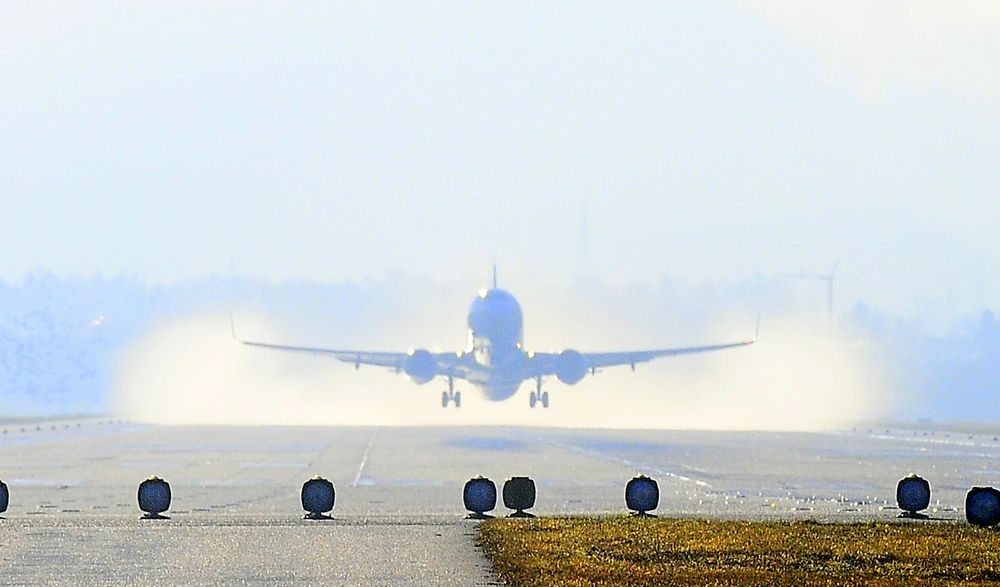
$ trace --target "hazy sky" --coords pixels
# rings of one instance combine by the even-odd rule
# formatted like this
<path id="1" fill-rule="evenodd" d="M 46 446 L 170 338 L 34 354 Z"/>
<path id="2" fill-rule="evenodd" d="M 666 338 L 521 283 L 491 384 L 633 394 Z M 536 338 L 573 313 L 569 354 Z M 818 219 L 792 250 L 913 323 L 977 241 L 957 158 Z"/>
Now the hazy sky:
<path id="1" fill-rule="evenodd" d="M 400 269 L 480 285 L 496 259 L 515 290 L 518 280 L 568 280 L 579 273 L 582 210 L 587 209 L 590 270 L 610 281 L 651 282 L 668 273 L 676 281 L 727 280 L 799 270 L 824 271 L 839 259 L 838 300 L 845 304 L 860 298 L 888 311 L 950 315 L 1000 303 L 1000 3 L 950 1 L 503 3 L 223 2 L 87 2 L 10 0 L 0 10 L 0 279 L 15 281 L 38 267 L 65 274 L 128 271 L 157 283 L 217 273 L 327 281 L 375 277 Z"/>

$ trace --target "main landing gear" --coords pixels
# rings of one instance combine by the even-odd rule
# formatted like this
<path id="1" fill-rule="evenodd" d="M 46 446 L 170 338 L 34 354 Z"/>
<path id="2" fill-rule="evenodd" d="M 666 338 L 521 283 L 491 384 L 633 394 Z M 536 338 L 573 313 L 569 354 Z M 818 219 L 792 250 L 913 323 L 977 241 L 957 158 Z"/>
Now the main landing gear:
<path id="1" fill-rule="evenodd" d="M 450 402 L 454 402 L 456 408 L 461 408 L 461 391 L 454 391 L 454 380 L 450 376 L 448 379 L 448 390 L 443 392 L 441 398 L 441 404 L 442 408 L 447 408 Z"/>
<path id="2" fill-rule="evenodd" d="M 543 392 L 541 388 L 542 384 L 542 378 L 538 377 L 536 380 L 536 391 L 531 392 L 529 399 L 530 408 L 535 408 L 538 403 L 541 403 L 543 408 L 549 408 L 549 395 L 547 391 Z"/>

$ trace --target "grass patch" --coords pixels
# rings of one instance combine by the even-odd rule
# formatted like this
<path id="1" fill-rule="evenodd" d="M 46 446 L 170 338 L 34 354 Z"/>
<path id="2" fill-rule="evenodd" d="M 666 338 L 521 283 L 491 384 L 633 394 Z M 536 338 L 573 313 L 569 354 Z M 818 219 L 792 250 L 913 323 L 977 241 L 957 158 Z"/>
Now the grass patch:
<path id="1" fill-rule="evenodd" d="M 1000 532 L 979 529 L 963 523 L 839 523 L 656 519 L 616 517 L 608 518 L 563 518 L 527 520 L 493 519 L 480 524 L 478 542 L 492 560 L 496 573 L 510 585 L 759 585 L 780 586 L 825 585 L 995 585 L 1000 583 Z"/>

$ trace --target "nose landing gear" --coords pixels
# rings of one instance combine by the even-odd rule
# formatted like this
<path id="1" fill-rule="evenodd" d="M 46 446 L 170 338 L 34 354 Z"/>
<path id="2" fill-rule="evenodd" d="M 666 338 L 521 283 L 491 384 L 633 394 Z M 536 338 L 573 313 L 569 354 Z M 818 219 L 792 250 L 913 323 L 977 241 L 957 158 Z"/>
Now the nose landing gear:
<path id="1" fill-rule="evenodd" d="M 539 376 L 536 380 L 536 391 L 531 392 L 529 399 L 529 404 L 531 408 L 535 408 L 538 403 L 541 403 L 543 408 L 549 408 L 549 395 L 547 391 L 543 392 L 541 388 L 542 384 L 542 380 Z"/>
<path id="2" fill-rule="evenodd" d="M 447 408 L 452 401 L 457 409 L 461 407 L 461 391 L 454 391 L 454 380 L 450 376 L 448 379 L 449 390 L 442 392 L 441 403 L 442 408 Z"/>

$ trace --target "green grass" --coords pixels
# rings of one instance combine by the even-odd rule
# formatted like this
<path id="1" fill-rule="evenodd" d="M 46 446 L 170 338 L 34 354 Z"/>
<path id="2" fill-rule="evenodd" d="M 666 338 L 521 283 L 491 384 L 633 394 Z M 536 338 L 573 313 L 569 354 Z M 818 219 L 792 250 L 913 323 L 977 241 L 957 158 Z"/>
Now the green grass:
<path id="1" fill-rule="evenodd" d="M 492 561 L 497 574 L 510 585 L 758 585 L 779 586 L 825 585 L 995 585 L 1000 583 L 1000 532 L 979 529 L 963 523 L 905 523 L 899 522 L 839 523 L 655 519 L 617 517 L 609 518 L 563 518 L 526 520 L 494 519 L 480 524 L 478 541 Z"/>

